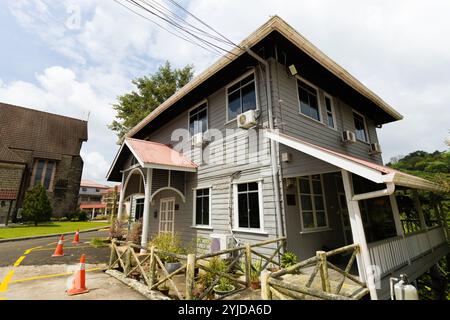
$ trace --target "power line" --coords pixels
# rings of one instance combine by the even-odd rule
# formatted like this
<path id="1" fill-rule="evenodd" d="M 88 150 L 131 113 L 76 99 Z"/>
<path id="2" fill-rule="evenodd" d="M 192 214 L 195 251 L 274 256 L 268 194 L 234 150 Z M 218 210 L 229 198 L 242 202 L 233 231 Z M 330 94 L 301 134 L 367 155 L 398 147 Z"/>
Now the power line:
<path id="1" fill-rule="evenodd" d="M 205 46 L 202 45 L 196 42 L 195 41 L 184 36 L 176 33 L 166 28 L 157 22 L 150 18 L 142 14 L 122 3 L 118 0 L 114 0 L 114 2 L 115 2 L 133 13 L 151 22 L 163 30 L 167 32 L 168 32 L 176 37 L 194 45 L 195 45 L 211 53 L 221 55 L 223 55 L 216 49 L 213 51 Z M 130 1 L 124 0 L 128 3 Z"/>

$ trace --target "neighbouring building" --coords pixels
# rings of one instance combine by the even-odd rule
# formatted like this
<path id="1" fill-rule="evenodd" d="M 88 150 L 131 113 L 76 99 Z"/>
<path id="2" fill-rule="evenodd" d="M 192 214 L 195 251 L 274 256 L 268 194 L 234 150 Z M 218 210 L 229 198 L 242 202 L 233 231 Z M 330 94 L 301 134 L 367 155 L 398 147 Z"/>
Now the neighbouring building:
<path id="1" fill-rule="evenodd" d="M 424 207 L 416 190 L 434 193 L 447 192 L 444 188 L 431 182 L 384 166 L 377 132 L 383 125 L 403 119 L 398 112 L 312 44 L 284 21 L 275 16 L 247 38 L 238 46 L 168 99 L 126 134 L 108 173 L 108 180 L 122 183 L 120 203 L 135 198 L 131 210 L 143 218 L 142 246 L 159 233 L 177 233 L 186 244 L 199 237 L 212 239 L 211 251 L 287 236 L 287 249 L 296 253 L 302 260 L 314 256 L 317 251 L 337 248 L 356 243 L 360 249 L 356 257 L 358 269 L 351 271 L 369 286 L 371 299 L 387 299 L 389 295 L 389 278 L 404 273 L 413 281 L 449 252 L 447 228 L 442 219 L 447 213 L 437 204 Z M 375 268 L 380 287 L 376 287 L 373 275 Z M 119 216 L 124 216 L 120 205 Z"/>
<path id="2" fill-rule="evenodd" d="M 71 118 L 12 105 L 0 103 L 0 224 L 5 224 L 7 219 L 14 220 L 19 216 L 25 193 L 29 188 L 39 183 L 43 184 L 47 191 L 53 208 L 54 216 L 62 216 L 67 212 L 77 210 L 78 194 L 83 167 L 83 161 L 80 154 L 81 145 L 88 140 L 88 129 L 86 121 Z"/>
<path id="3" fill-rule="evenodd" d="M 103 185 L 93 181 L 87 180 L 82 180 L 80 184 L 79 195 L 79 208 L 83 211 L 87 212 L 92 219 L 99 215 L 104 215 L 106 210 L 106 205 L 103 201 L 104 194 L 111 187 L 109 186 Z"/>
<path id="4" fill-rule="evenodd" d="M 105 214 L 110 215 L 117 216 L 118 212 L 121 188 L 121 184 L 119 184 L 103 192 L 102 203 L 105 204 Z M 131 198 L 130 201 L 124 201 L 123 206 L 122 213 L 130 218 L 132 222 L 136 220 L 134 216 L 129 216 L 131 205 Z"/>

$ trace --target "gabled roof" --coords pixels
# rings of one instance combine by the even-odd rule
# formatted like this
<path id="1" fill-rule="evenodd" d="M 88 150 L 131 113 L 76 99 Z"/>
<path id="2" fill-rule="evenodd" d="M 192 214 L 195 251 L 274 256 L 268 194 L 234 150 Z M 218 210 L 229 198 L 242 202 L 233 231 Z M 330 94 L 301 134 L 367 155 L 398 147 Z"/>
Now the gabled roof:
<path id="1" fill-rule="evenodd" d="M 159 143 L 129 138 L 126 138 L 118 152 L 110 169 L 107 175 L 109 181 L 113 173 L 121 170 L 119 162 L 119 158 L 128 151 L 135 157 L 141 167 L 146 168 L 162 169 L 167 170 L 190 172 L 196 172 L 198 166 L 185 157 L 179 152 L 166 145 Z"/>
<path id="2" fill-rule="evenodd" d="M 316 158 L 335 166 L 367 179 L 376 183 L 392 183 L 396 185 L 410 188 L 421 189 L 436 192 L 443 192 L 448 191 L 443 187 L 430 181 L 384 166 L 365 160 L 351 156 L 313 144 L 291 136 L 271 130 L 266 130 L 265 134 L 268 138 Z"/>
<path id="3" fill-rule="evenodd" d="M 246 48 L 250 48 L 269 35 L 272 31 L 277 31 L 325 68 L 352 88 L 371 101 L 396 120 L 400 120 L 404 117 L 363 84 L 316 47 L 282 19 L 278 16 L 274 16 L 267 22 L 243 41 L 235 48 L 225 55 L 214 64 L 203 72 L 163 103 L 126 134 L 126 137 L 132 137 L 166 110 L 174 104 L 218 72 L 223 69 L 241 56 L 246 52 Z"/>
<path id="4" fill-rule="evenodd" d="M 75 156 L 79 155 L 80 141 L 87 141 L 88 135 L 87 121 L 80 120 L 27 108 L 1 103 L 0 104 L 0 138 L 4 145 L 11 150 L 26 150 L 33 151 L 34 157 L 59 160 L 62 154 L 67 155 Z"/>

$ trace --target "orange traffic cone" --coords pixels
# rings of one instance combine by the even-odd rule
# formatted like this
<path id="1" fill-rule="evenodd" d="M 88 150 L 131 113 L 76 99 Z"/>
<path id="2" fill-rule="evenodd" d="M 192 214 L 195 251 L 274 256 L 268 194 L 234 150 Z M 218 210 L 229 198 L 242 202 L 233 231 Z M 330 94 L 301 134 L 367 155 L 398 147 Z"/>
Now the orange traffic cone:
<path id="1" fill-rule="evenodd" d="M 81 243 L 79 241 L 79 229 L 78 229 L 75 234 L 74 239 L 72 243 L 73 244 L 77 244 Z"/>
<path id="2" fill-rule="evenodd" d="M 72 288 L 66 291 L 68 295 L 76 295 L 83 294 L 89 292 L 85 285 L 85 255 L 83 254 L 80 259 L 80 270 L 76 272 L 75 276 L 72 283 Z"/>
<path id="3" fill-rule="evenodd" d="M 53 255 L 51 256 L 53 257 L 57 257 L 64 256 L 63 249 L 63 245 L 64 237 L 65 236 L 61 235 L 60 240 L 58 242 L 57 246 Z"/>

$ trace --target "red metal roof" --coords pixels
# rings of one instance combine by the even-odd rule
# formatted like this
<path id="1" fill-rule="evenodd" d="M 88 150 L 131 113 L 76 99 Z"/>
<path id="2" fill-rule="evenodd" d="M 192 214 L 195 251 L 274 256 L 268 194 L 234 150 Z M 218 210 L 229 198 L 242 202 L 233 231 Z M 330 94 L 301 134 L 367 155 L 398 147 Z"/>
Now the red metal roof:
<path id="1" fill-rule="evenodd" d="M 195 170 L 198 166 L 194 163 L 187 159 L 179 152 L 174 150 L 166 145 L 149 141 L 140 140 L 128 138 L 126 140 L 127 145 L 131 148 L 138 160 L 145 164 L 172 167 Z"/>
<path id="2" fill-rule="evenodd" d="M 102 189 L 108 189 L 111 187 L 109 186 L 103 185 L 93 181 L 89 180 L 81 180 L 80 187 L 88 187 Z"/>
<path id="3" fill-rule="evenodd" d="M 96 203 L 92 203 L 94 204 L 82 204 L 80 205 L 80 209 L 102 209 L 106 208 L 106 204 Z"/>
<path id="4" fill-rule="evenodd" d="M 0 200 L 16 200 L 18 195 L 18 191 L 20 190 L 12 189 L 0 189 Z"/>

